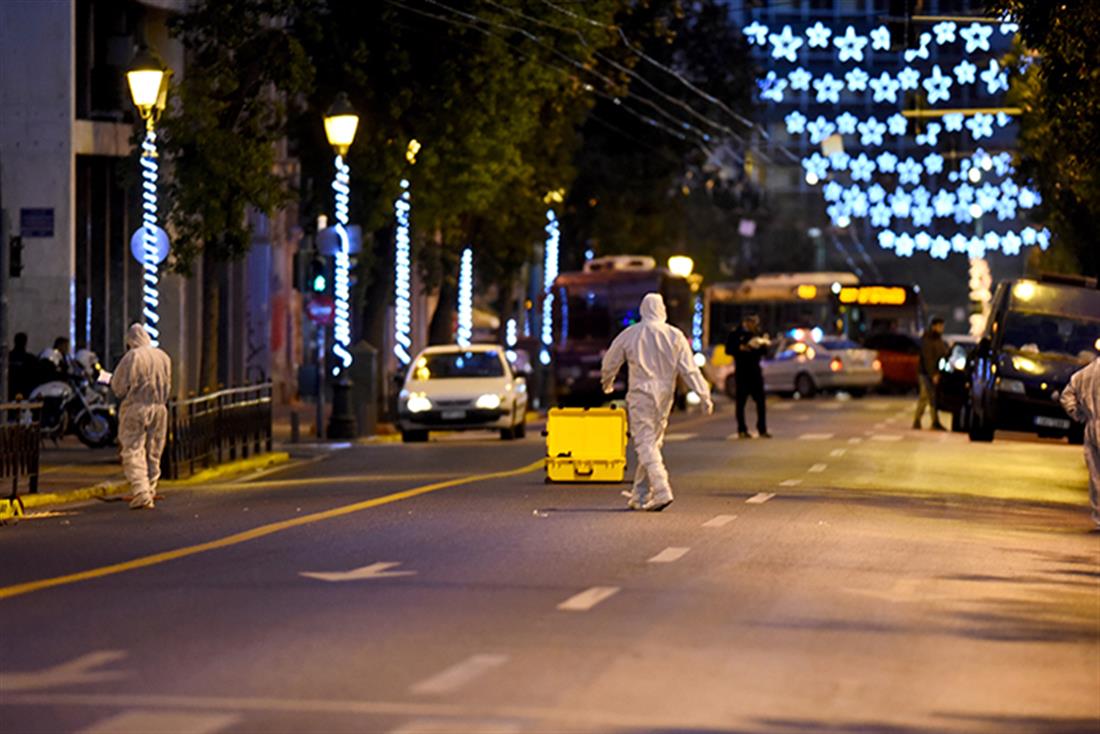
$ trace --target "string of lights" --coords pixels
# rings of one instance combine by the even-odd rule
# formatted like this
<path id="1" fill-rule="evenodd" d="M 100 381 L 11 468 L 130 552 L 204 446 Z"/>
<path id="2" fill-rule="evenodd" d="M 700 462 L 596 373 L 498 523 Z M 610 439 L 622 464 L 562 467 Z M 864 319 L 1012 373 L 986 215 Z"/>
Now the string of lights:
<path id="1" fill-rule="evenodd" d="M 401 366 L 407 366 L 411 361 L 410 351 L 412 347 L 411 332 L 411 250 L 410 227 L 411 198 L 408 180 L 402 179 L 400 183 L 402 192 L 394 203 L 396 225 L 395 238 L 395 296 L 394 329 L 395 337 L 394 352 Z"/>
<path id="2" fill-rule="evenodd" d="M 545 365 L 550 363 L 550 349 L 553 344 L 553 322 L 554 300 L 553 284 L 559 273 L 560 228 L 555 211 L 551 207 L 546 214 L 548 222 L 545 228 L 547 236 L 544 247 L 543 293 L 545 294 L 541 314 L 541 340 L 542 346 L 539 356 L 540 362 Z"/>
<path id="3" fill-rule="evenodd" d="M 457 327 L 456 342 L 462 346 L 469 346 L 473 338 L 473 249 L 468 247 L 462 251 L 460 265 L 458 287 L 458 302 Z"/>
<path id="4" fill-rule="evenodd" d="M 348 226 L 349 213 L 350 170 L 342 155 L 337 155 L 335 159 L 336 174 L 332 186 L 335 193 L 335 212 L 336 224 L 334 228 L 340 241 L 340 246 L 335 255 L 334 282 L 335 310 L 333 332 L 333 352 L 340 361 L 339 365 L 333 367 L 332 372 L 334 376 L 351 366 L 352 356 L 349 350 L 351 339 L 350 312 L 350 263 Z"/>
<path id="5" fill-rule="evenodd" d="M 155 347 L 159 342 L 159 284 L 158 267 L 159 259 L 157 213 L 158 205 L 158 168 L 155 132 L 150 125 L 147 129 L 142 145 L 142 153 L 140 164 L 142 169 L 143 225 L 142 232 L 143 304 L 144 325 Z"/>

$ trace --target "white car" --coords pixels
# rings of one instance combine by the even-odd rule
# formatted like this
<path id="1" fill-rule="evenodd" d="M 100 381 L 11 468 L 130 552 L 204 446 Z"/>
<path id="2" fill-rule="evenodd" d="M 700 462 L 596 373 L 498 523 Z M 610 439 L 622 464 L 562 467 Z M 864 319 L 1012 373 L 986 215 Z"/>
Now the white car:
<path id="1" fill-rule="evenodd" d="M 398 424 L 404 442 L 427 441 L 429 431 L 498 430 L 503 440 L 523 438 L 526 432 L 527 388 L 525 378 L 516 375 L 506 358 L 504 347 L 492 344 L 475 344 L 467 346 L 452 345 L 429 347 L 419 353 L 411 365 L 398 399 Z"/>
<path id="2" fill-rule="evenodd" d="M 822 390 L 844 390 L 855 396 L 860 396 L 882 383 L 882 367 L 875 351 L 866 349 L 843 337 L 831 337 L 820 340 L 784 338 L 778 342 L 774 351 L 761 362 L 766 392 L 797 395 L 801 397 L 810 397 Z"/>

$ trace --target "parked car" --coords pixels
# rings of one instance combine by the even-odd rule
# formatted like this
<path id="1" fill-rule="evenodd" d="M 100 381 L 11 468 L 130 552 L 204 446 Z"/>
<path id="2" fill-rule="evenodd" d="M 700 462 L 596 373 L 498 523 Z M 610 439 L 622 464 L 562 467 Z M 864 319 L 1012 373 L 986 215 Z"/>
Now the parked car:
<path id="1" fill-rule="evenodd" d="M 955 432 L 964 432 L 968 429 L 969 411 L 969 359 L 977 343 L 977 338 L 970 335 L 945 335 L 944 339 L 948 346 L 948 355 L 941 360 L 939 381 L 936 387 L 936 402 L 938 410 L 952 413 L 951 429 Z"/>
<path id="2" fill-rule="evenodd" d="M 854 342 L 842 337 L 834 337 L 820 340 L 783 338 L 776 345 L 770 356 L 761 362 L 766 391 L 808 398 L 820 391 L 844 390 L 857 397 L 864 395 L 868 390 L 881 384 L 883 377 L 882 366 L 875 352 L 861 347 Z"/>
<path id="3" fill-rule="evenodd" d="M 875 350 L 882 365 L 882 385 L 884 389 L 899 391 L 909 391 L 915 389 L 918 383 L 917 376 L 921 349 L 919 339 L 911 335 L 903 333 L 892 332 L 872 334 L 863 341 L 864 348 Z"/>
<path id="4" fill-rule="evenodd" d="M 430 347 L 420 352 L 412 363 L 398 398 L 398 424 L 404 442 L 427 441 L 429 431 L 497 430 L 503 440 L 522 438 L 526 433 L 527 388 L 525 378 L 516 374 L 506 358 L 504 347 L 493 344 L 477 344 L 467 346 L 451 345 Z"/>
<path id="5" fill-rule="evenodd" d="M 1062 281 L 1034 280 L 1016 280 L 999 283 L 985 330 L 970 361 L 970 406 L 969 435 L 972 441 L 992 441 L 997 429 L 1031 432 L 1048 437 L 1068 437 L 1071 444 L 1083 442 L 1083 425 L 1072 421 L 1060 406 L 1061 394 L 1073 373 L 1100 355 L 1100 290 Z"/>

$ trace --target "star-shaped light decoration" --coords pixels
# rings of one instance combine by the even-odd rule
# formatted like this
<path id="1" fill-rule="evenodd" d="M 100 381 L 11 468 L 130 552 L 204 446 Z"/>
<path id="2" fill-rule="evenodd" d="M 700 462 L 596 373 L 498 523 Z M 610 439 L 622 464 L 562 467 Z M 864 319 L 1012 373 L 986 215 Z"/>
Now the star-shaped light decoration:
<path id="1" fill-rule="evenodd" d="M 792 135 L 802 134 L 805 130 L 807 119 L 800 111 L 795 110 L 785 116 L 786 129 L 788 133 Z"/>
<path id="2" fill-rule="evenodd" d="M 843 135 L 855 134 L 859 119 L 850 112 L 846 111 L 836 118 L 836 123 L 838 132 Z"/>
<path id="3" fill-rule="evenodd" d="M 957 200 L 956 206 L 954 212 L 954 222 L 962 224 L 971 222 L 973 218 L 971 214 L 969 205 L 959 200 Z"/>
<path id="4" fill-rule="evenodd" d="M 884 151 L 876 157 L 876 163 L 880 172 L 885 173 L 892 173 L 896 171 L 898 159 L 896 155 L 889 151 Z"/>
<path id="5" fill-rule="evenodd" d="M 921 145 L 934 146 L 938 144 L 938 136 L 942 130 L 942 125 L 936 121 L 928 124 L 924 133 L 916 136 L 917 143 Z"/>
<path id="6" fill-rule="evenodd" d="M 1037 234 L 1039 233 L 1034 228 L 1029 226 L 1023 229 L 1021 233 L 1021 237 L 1024 244 L 1029 246 L 1037 243 L 1038 239 Z"/>
<path id="7" fill-rule="evenodd" d="M 953 71 L 956 79 L 959 85 L 972 84 L 976 81 L 977 66 L 972 63 L 967 59 L 963 59 L 960 63 L 955 66 Z"/>
<path id="8" fill-rule="evenodd" d="M 930 56 L 930 52 L 929 48 L 933 36 L 929 33 L 922 33 L 919 39 L 920 43 L 918 49 L 909 49 L 904 52 L 904 58 L 907 63 L 911 63 L 918 58 L 927 60 Z"/>
<path id="9" fill-rule="evenodd" d="M 986 85 L 986 89 L 989 94 L 995 94 L 999 91 L 1007 91 L 1008 87 L 1007 74 L 1003 72 L 996 59 L 990 59 L 989 64 L 989 68 L 981 73 L 981 79 Z"/>
<path id="10" fill-rule="evenodd" d="M 897 136 L 905 135 L 908 128 L 908 120 L 901 113 L 896 113 L 887 118 L 887 123 L 890 134 Z"/>
<path id="11" fill-rule="evenodd" d="M 1009 179 L 1001 182 L 1001 190 L 1003 198 L 1009 198 L 1014 200 L 1018 197 L 1020 189 L 1018 185 L 1013 180 Z"/>
<path id="12" fill-rule="evenodd" d="M 930 250 L 933 241 L 931 236 L 925 231 L 920 231 L 914 237 L 915 249 L 918 251 L 925 252 Z"/>
<path id="13" fill-rule="evenodd" d="M 1013 231 L 1009 231 L 1002 237 L 1001 244 L 1002 252 L 1006 255 L 1017 255 L 1020 253 L 1022 242 L 1021 238 Z"/>
<path id="14" fill-rule="evenodd" d="M 820 103 L 831 103 L 835 104 L 839 103 L 839 95 L 844 86 L 842 81 L 833 77 L 831 73 L 827 73 L 822 77 L 812 82 L 812 86 L 817 90 L 816 101 Z"/>
<path id="15" fill-rule="evenodd" d="M 1004 177 L 1012 174 L 1016 171 L 1011 164 L 1012 160 L 1012 154 L 1003 152 L 993 158 L 994 169 L 998 176 Z"/>
<path id="16" fill-rule="evenodd" d="M 942 155 L 932 152 L 925 156 L 923 163 L 925 172 L 930 175 L 936 175 L 942 173 L 944 166 L 944 159 Z"/>
<path id="17" fill-rule="evenodd" d="M 806 34 L 808 41 L 809 48 L 827 48 L 829 44 L 829 39 L 833 32 L 820 21 L 813 26 L 807 28 Z"/>
<path id="18" fill-rule="evenodd" d="M 1020 189 L 1018 200 L 1018 204 L 1021 209 L 1030 209 L 1038 205 L 1041 200 L 1037 191 L 1028 187 L 1024 187 Z"/>
<path id="19" fill-rule="evenodd" d="M 769 100 L 779 104 L 783 101 L 783 94 L 788 84 L 787 79 L 779 79 L 774 71 L 769 71 L 765 78 L 759 82 L 762 89 L 760 96 L 762 100 Z"/>
<path id="20" fill-rule="evenodd" d="M 857 128 L 860 134 L 860 144 L 866 146 L 877 146 L 882 145 L 887 126 L 872 116 L 865 121 L 858 123 Z"/>
<path id="21" fill-rule="evenodd" d="M 870 79 L 869 84 L 873 92 L 873 102 L 884 102 L 897 103 L 897 94 L 901 84 L 893 78 L 890 74 L 884 71 L 877 79 Z"/>
<path id="22" fill-rule="evenodd" d="M 897 166 L 898 181 L 902 184 L 910 184 L 915 185 L 919 183 L 923 167 L 911 157 L 907 157 L 905 160 L 900 162 Z"/>
<path id="23" fill-rule="evenodd" d="M 911 257 L 913 253 L 915 245 L 914 239 L 907 233 L 902 233 L 897 239 L 895 245 L 895 252 L 900 257 Z"/>
<path id="24" fill-rule="evenodd" d="M 1012 119 L 1010 115 L 1002 111 L 996 113 L 996 120 L 998 127 L 1004 127 L 1011 123 Z M 1007 89 L 1007 79 L 1005 83 Z"/>
<path id="25" fill-rule="evenodd" d="M 858 218 L 862 218 L 867 216 L 869 209 L 869 205 L 867 196 L 862 190 L 856 189 L 856 193 L 852 198 L 850 205 L 852 215 Z"/>
<path id="26" fill-rule="evenodd" d="M 850 155 L 842 150 L 829 156 L 830 165 L 833 170 L 840 171 L 847 169 L 850 159 Z"/>
<path id="27" fill-rule="evenodd" d="M 866 91 L 868 83 L 870 78 L 869 74 L 859 67 L 855 67 L 845 74 L 845 78 L 849 90 L 853 92 Z"/>
<path id="28" fill-rule="evenodd" d="M 1013 35 L 1019 31 L 1019 27 L 1018 23 L 1013 22 L 1001 23 L 999 29 L 1002 35 Z"/>
<path id="29" fill-rule="evenodd" d="M 883 201 L 886 196 L 886 190 L 879 184 L 875 182 L 868 190 L 868 198 L 871 203 L 878 203 Z"/>
<path id="30" fill-rule="evenodd" d="M 856 181 L 865 181 L 869 182 L 875 170 L 875 164 L 866 154 L 861 152 L 859 156 L 854 159 L 850 162 L 850 168 L 852 179 Z"/>
<path id="31" fill-rule="evenodd" d="M 969 184 L 963 183 L 956 191 L 957 201 L 961 204 L 967 206 L 974 201 L 975 191 Z"/>
<path id="32" fill-rule="evenodd" d="M 969 239 L 967 255 L 972 259 L 980 259 L 985 257 L 986 253 L 985 242 L 983 238 L 973 237 Z"/>
<path id="33" fill-rule="evenodd" d="M 946 259 L 950 253 L 951 245 L 947 238 L 942 235 L 937 235 L 934 239 L 931 247 L 930 254 L 933 258 L 940 259 Z"/>
<path id="34" fill-rule="evenodd" d="M 755 19 L 751 24 L 743 28 L 742 31 L 750 44 L 765 45 L 768 34 L 768 27 Z"/>
<path id="35" fill-rule="evenodd" d="M 956 41 L 956 34 L 957 26 L 955 22 L 949 21 L 942 21 L 933 26 L 932 30 L 935 35 L 937 44 L 942 45 Z"/>
<path id="36" fill-rule="evenodd" d="M 906 67 L 898 73 L 897 78 L 902 90 L 917 90 L 920 79 L 920 75 L 918 71 L 911 67 Z"/>
<path id="37" fill-rule="evenodd" d="M 950 98 L 950 89 L 953 83 L 951 76 L 943 74 L 938 64 L 935 64 L 932 69 L 931 75 L 927 77 L 923 80 L 922 85 L 927 93 L 928 103 L 933 105 L 941 101 L 948 101 Z"/>
<path id="38" fill-rule="evenodd" d="M 961 113 L 949 113 L 942 116 L 943 123 L 947 132 L 958 132 L 962 130 L 965 119 L 965 115 Z"/>
<path id="39" fill-rule="evenodd" d="M 883 24 L 870 31 L 871 45 L 873 50 L 889 51 L 891 46 L 891 36 L 888 27 Z"/>
<path id="40" fill-rule="evenodd" d="M 884 203 L 879 202 L 870 208 L 870 218 L 872 226 L 879 227 L 889 227 L 892 217 L 892 213 L 891 208 Z"/>
<path id="41" fill-rule="evenodd" d="M 815 119 L 807 124 L 806 129 L 810 136 L 810 141 L 815 144 L 819 143 L 835 132 L 835 124 L 828 120 L 823 116 L 819 116 Z"/>
<path id="42" fill-rule="evenodd" d="M 992 26 L 976 23 L 972 23 L 971 25 L 959 31 L 960 36 L 966 41 L 965 50 L 967 54 L 972 54 L 979 50 L 984 51 L 990 51 L 990 45 L 989 40 L 993 32 Z"/>
<path id="43" fill-rule="evenodd" d="M 840 200 L 843 193 L 843 188 L 837 181 L 832 180 L 823 188 L 823 196 L 826 201 L 834 202 Z"/>
<path id="44" fill-rule="evenodd" d="M 1008 197 L 1001 197 L 996 202 L 995 207 L 997 218 L 1002 221 L 1010 220 L 1015 218 L 1017 214 L 1017 204 L 1015 199 Z"/>
<path id="45" fill-rule="evenodd" d="M 812 174 L 819 180 L 824 179 L 828 171 L 829 162 L 827 158 L 820 153 L 816 152 L 807 158 L 803 159 L 802 164 L 807 173 Z"/>
<path id="46" fill-rule="evenodd" d="M 896 234 L 890 230 L 884 230 L 879 232 L 877 237 L 879 245 L 882 249 L 891 250 L 895 247 L 896 241 Z"/>
<path id="47" fill-rule="evenodd" d="M 918 186 L 912 190 L 912 196 L 915 204 L 926 205 L 930 202 L 931 196 L 931 192 L 923 186 Z"/>
<path id="48" fill-rule="evenodd" d="M 790 25 L 785 25 L 779 34 L 770 34 L 768 38 L 773 47 L 772 54 L 773 58 L 778 59 L 785 59 L 793 63 L 797 61 L 797 52 L 804 43 L 802 38 L 793 34 Z"/>
<path id="49" fill-rule="evenodd" d="M 933 207 L 936 216 L 942 218 L 950 216 L 954 210 L 955 204 L 955 195 L 946 189 L 940 189 L 932 200 Z"/>
<path id="50" fill-rule="evenodd" d="M 863 50 L 868 44 L 868 39 L 862 36 L 858 35 L 853 27 L 849 25 L 846 30 L 844 36 L 839 36 L 833 39 L 833 43 L 838 50 L 838 58 L 841 63 L 849 61 L 863 62 L 864 58 L 864 54 Z"/>
<path id="51" fill-rule="evenodd" d="M 908 218 L 910 214 L 912 199 L 903 189 L 899 189 L 888 197 L 893 215 L 897 218 Z"/>
<path id="52" fill-rule="evenodd" d="M 976 201 L 984 212 L 989 212 L 993 210 L 997 200 L 997 195 L 1000 189 L 987 182 L 976 191 Z"/>
<path id="53" fill-rule="evenodd" d="M 913 206 L 911 213 L 914 226 L 926 226 L 930 225 L 933 217 L 933 208 L 925 204 Z"/>
<path id="54" fill-rule="evenodd" d="M 992 232 L 987 232 L 984 238 L 985 246 L 987 251 L 998 251 L 1000 247 L 1001 238 L 999 234 L 991 231 Z"/>
<path id="55" fill-rule="evenodd" d="M 788 78 L 791 89 L 797 91 L 808 91 L 812 78 L 812 74 L 802 67 L 798 67 L 788 74 Z"/>
<path id="56" fill-rule="evenodd" d="M 965 122 L 965 126 L 970 130 L 974 140 L 979 140 L 985 137 L 992 137 L 993 133 L 993 125 L 994 119 L 993 115 L 978 112 Z"/>
<path id="57" fill-rule="evenodd" d="M 967 252 L 969 241 L 967 237 L 960 233 L 956 233 L 951 239 L 951 248 L 953 253 L 961 254 Z"/>

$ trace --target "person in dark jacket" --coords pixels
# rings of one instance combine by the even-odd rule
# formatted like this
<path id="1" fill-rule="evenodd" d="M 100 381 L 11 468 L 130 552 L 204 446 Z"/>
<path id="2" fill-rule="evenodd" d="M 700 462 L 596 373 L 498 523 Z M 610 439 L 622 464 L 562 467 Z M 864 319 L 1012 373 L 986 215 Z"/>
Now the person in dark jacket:
<path id="1" fill-rule="evenodd" d="M 936 401 L 936 387 L 940 378 L 940 361 L 948 355 L 948 348 L 943 338 L 944 328 L 944 319 L 935 316 L 922 336 L 920 358 L 918 367 L 919 397 L 913 424 L 913 428 L 919 431 L 922 427 L 922 421 L 926 406 L 931 408 L 933 430 L 946 430 L 940 421 Z"/>
<path id="2" fill-rule="evenodd" d="M 727 354 L 734 359 L 736 394 L 736 413 L 739 438 L 750 438 L 745 417 L 745 407 L 750 396 L 756 405 L 757 427 L 759 438 L 771 438 L 767 430 L 764 385 L 761 364 L 762 359 L 770 342 L 767 337 L 761 334 L 759 318 L 753 314 L 743 319 L 740 326 L 730 332 L 725 346 Z"/>
<path id="3" fill-rule="evenodd" d="M 27 399 L 35 385 L 35 369 L 37 365 L 37 359 L 26 349 L 28 338 L 26 333 L 20 332 L 15 335 L 13 348 L 9 351 L 8 360 L 9 374 L 8 378 L 9 392 L 8 399 L 13 400 L 18 396 Z"/>

